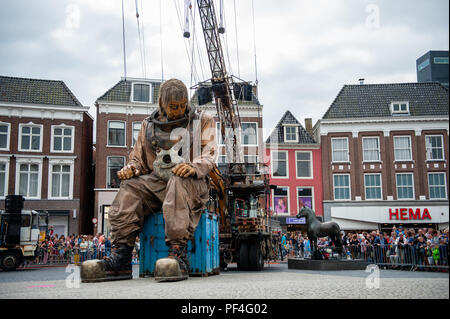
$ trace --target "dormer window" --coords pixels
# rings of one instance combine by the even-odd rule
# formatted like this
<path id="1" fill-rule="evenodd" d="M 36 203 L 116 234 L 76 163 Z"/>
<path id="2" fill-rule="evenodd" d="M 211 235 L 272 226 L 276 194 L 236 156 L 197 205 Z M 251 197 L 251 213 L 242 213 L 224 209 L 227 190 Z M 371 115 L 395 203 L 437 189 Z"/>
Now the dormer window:
<path id="1" fill-rule="evenodd" d="M 284 126 L 284 142 L 287 143 L 291 142 L 292 143 L 297 143 L 298 141 L 298 126 Z"/>
<path id="2" fill-rule="evenodd" d="M 131 91 L 132 102 L 151 103 L 152 103 L 151 94 L 150 95 L 151 89 L 151 84 L 149 83 L 133 83 L 132 86 L 132 93 Z"/>
<path id="3" fill-rule="evenodd" d="M 409 102 L 392 102 L 390 106 L 391 110 L 391 114 L 409 114 Z"/>

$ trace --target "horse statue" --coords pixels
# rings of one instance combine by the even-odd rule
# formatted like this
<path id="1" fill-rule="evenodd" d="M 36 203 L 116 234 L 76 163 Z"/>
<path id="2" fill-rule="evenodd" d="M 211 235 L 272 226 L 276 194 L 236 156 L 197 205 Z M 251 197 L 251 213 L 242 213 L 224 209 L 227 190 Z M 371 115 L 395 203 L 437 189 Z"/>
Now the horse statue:
<path id="1" fill-rule="evenodd" d="M 329 236 L 336 248 L 336 249 L 341 255 L 345 253 L 342 243 L 341 236 L 341 230 L 339 225 L 335 222 L 329 222 L 321 223 L 315 215 L 314 211 L 307 207 L 303 207 L 297 215 L 297 218 L 305 217 L 306 221 L 307 233 L 309 239 L 311 243 L 312 255 L 314 259 L 322 259 L 319 252 L 317 248 L 317 239 L 320 237 L 324 237 Z"/>

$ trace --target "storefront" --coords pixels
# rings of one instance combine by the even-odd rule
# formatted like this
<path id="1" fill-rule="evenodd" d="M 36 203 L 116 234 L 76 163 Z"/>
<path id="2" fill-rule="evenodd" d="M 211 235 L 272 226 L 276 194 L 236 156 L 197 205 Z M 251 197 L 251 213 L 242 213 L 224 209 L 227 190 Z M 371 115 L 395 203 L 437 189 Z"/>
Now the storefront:
<path id="1" fill-rule="evenodd" d="M 392 229 L 393 226 L 401 226 L 414 229 L 423 228 L 443 229 L 449 226 L 449 208 L 448 204 L 429 202 L 426 206 L 424 202 L 412 204 L 410 203 L 399 203 L 391 202 L 387 205 L 386 202 L 371 206 L 370 205 L 364 206 L 360 204 L 350 203 L 343 205 L 327 207 L 329 209 L 331 220 L 337 222 L 343 230 L 363 231 L 382 230 L 386 231 Z"/>

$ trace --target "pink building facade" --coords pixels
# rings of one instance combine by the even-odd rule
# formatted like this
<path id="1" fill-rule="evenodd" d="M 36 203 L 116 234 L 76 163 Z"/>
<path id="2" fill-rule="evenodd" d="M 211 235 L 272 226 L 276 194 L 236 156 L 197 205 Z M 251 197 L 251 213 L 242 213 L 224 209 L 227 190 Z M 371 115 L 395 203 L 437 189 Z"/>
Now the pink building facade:
<path id="1" fill-rule="evenodd" d="M 270 170 L 270 181 L 271 185 L 275 185 L 271 191 L 271 204 L 272 216 L 279 220 L 282 226 L 285 223 L 289 224 L 289 218 L 293 218 L 304 205 L 314 210 L 320 220 L 323 215 L 323 210 L 322 165 L 320 144 L 315 141 L 312 135 L 312 127 L 310 118 L 305 120 L 306 129 L 302 126 L 298 120 L 293 116 L 291 112 L 287 111 L 267 140 L 265 152 L 266 160 Z"/>

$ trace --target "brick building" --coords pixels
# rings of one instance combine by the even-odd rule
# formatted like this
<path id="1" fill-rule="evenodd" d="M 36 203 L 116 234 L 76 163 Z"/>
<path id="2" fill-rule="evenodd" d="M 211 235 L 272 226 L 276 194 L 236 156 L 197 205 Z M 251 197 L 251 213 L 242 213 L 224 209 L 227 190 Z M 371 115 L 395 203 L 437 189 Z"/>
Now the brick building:
<path id="1" fill-rule="evenodd" d="M 95 194 L 95 216 L 98 222 L 94 226 L 94 232 L 101 232 L 110 236 L 108 217 L 109 208 L 120 186 L 120 181 L 116 174 L 128 161 L 128 157 L 133 147 L 141 126 L 142 121 L 158 108 L 158 98 L 161 81 L 156 80 L 129 78 L 123 78 L 97 100 L 95 104 L 97 109 L 96 139 L 95 186 L 94 190 Z"/>
<path id="2" fill-rule="evenodd" d="M 0 208 L 4 209 L 4 196 L 11 194 L 19 194 L 25 196 L 24 209 L 49 212 L 49 226 L 53 226 L 54 232 L 60 235 L 77 234 L 90 232 L 88 220 L 92 218 L 92 148 L 93 119 L 88 113 L 89 108 L 82 105 L 62 81 L 10 77 L 0 76 Z"/>
<path id="3" fill-rule="evenodd" d="M 266 141 L 265 149 L 266 161 L 269 165 L 270 169 L 270 184 L 278 187 L 272 190 L 271 199 L 271 209 L 273 213 L 273 217 L 279 220 L 281 225 L 284 230 L 294 230 L 298 229 L 296 221 L 291 221 L 303 206 L 309 207 L 314 210 L 319 219 L 323 216 L 322 199 L 322 180 L 321 153 L 320 144 L 315 141 L 312 136 L 312 119 L 305 119 L 305 129 L 298 120 L 294 117 L 290 111 L 286 112 Z"/>
<path id="4" fill-rule="evenodd" d="M 324 219 L 337 221 L 344 229 L 362 230 L 367 229 L 391 229 L 393 225 L 407 224 L 417 228 L 422 225 L 429 227 L 448 227 L 449 159 L 449 104 L 448 89 L 437 83 L 400 83 L 398 84 L 350 85 L 344 86 L 321 120 L 314 126 L 315 136 L 321 140 L 323 177 L 324 207 Z"/>

